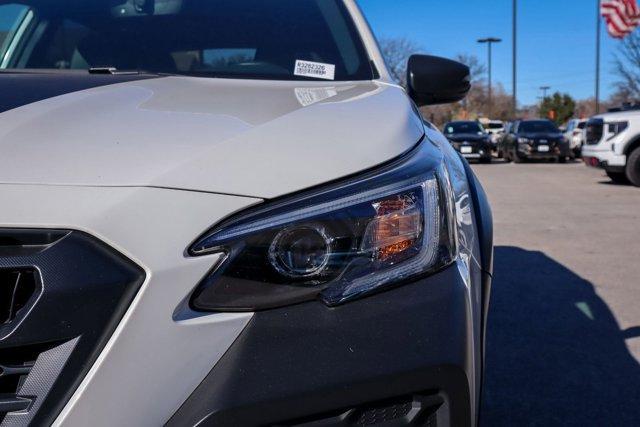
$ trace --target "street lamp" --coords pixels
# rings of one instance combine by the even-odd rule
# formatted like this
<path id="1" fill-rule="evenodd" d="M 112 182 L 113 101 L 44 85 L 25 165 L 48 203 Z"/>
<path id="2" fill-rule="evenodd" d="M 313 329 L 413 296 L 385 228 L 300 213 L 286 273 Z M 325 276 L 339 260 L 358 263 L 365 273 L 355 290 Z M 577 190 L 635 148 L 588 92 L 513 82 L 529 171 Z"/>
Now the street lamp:
<path id="1" fill-rule="evenodd" d="M 501 39 L 492 37 L 488 37 L 481 39 L 477 40 L 479 43 L 488 45 L 488 107 L 489 115 L 493 114 L 492 113 L 492 47 L 493 43 L 498 43 L 502 41 Z"/>
<path id="2" fill-rule="evenodd" d="M 539 89 L 541 90 L 543 94 L 542 96 L 543 102 L 547 97 L 547 92 L 552 88 L 549 86 L 541 86 Z"/>

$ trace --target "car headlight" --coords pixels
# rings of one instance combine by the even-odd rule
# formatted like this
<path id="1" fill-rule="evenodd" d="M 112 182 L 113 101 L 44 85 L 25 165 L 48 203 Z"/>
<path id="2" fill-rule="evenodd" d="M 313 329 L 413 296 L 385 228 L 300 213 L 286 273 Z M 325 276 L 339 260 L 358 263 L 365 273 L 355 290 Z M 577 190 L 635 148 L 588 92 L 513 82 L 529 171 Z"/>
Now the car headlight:
<path id="1" fill-rule="evenodd" d="M 399 284 L 406 280 L 437 271 L 451 264 L 457 256 L 456 218 L 451 185 L 440 151 L 428 143 L 422 143 L 430 149 L 419 149 L 406 160 L 361 178 L 276 203 L 270 203 L 234 218 L 213 229 L 190 248 L 189 253 L 193 256 L 224 252 L 227 258 L 198 287 L 191 301 L 193 309 L 212 311 L 254 311 L 278 307 L 318 298 L 331 306 Z M 441 157 L 434 160 L 434 152 Z"/>
<path id="2" fill-rule="evenodd" d="M 528 144 L 532 142 L 532 140 L 528 138 L 520 137 L 518 139 L 518 143 L 521 144 Z"/>

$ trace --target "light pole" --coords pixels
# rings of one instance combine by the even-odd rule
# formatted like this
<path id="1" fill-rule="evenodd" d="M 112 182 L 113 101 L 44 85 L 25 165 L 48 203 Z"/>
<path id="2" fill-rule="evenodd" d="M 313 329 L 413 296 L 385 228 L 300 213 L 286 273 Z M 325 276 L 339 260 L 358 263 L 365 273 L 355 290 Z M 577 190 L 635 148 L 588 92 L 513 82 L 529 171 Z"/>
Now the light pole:
<path id="1" fill-rule="evenodd" d="M 542 97 L 543 101 L 547 98 L 547 92 L 552 88 L 549 86 L 542 86 L 539 88 L 543 93 Z"/>
<path id="2" fill-rule="evenodd" d="M 492 44 L 501 42 L 502 40 L 498 38 L 490 37 L 486 37 L 488 38 L 479 39 L 477 43 L 485 44 L 485 42 L 488 46 L 488 110 L 490 116 L 492 113 Z"/>
<path id="3" fill-rule="evenodd" d="M 513 81 L 512 85 L 513 107 L 513 118 L 515 119 L 517 115 L 517 0 L 513 0 L 512 13 L 513 13 L 512 20 L 512 36 L 513 42 L 512 51 L 512 77 Z"/>
<path id="4" fill-rule="evenodd" d="M 596 28 L 596 57 L 595 98 L 595 111 L 597 115 L 600 111 L 600 80 L 601 58 L 601 16 L 600 18 L 601 10 L 601 4 L 600 0 L 596 0 L 597 11 L 596 16 L 597 21 Z"/>

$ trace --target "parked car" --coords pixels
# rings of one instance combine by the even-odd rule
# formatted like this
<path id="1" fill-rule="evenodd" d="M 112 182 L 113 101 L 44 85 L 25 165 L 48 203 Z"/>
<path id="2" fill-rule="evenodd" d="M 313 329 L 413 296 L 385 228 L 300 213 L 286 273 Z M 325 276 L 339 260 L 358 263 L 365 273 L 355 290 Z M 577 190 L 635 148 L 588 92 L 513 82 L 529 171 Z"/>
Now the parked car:
<path id="1" fill-rule="evenodd" d="M 443 129 L 445 135 L 455 150 L 459 152 L 464 157 L 468 159 L 474 159 L 484 163 L 490 163 L 492 160 L 492 146 L 491 137 L 485 130 L 479 122 L 473 121 L 454 121 L 446 124 Z"/>
<path id="2" fill-rule="evenodd" d="M 3 426 L 221 426 L 369 424 L 379 418 L 393 425 L 468 426 L 477 424 L 492 260 L 491 214 L 484 192 L 470 168 L 435 127 L 424 123 L 416 107 L 462 100 L 470 88 L 468 66 L 433 56 L 412 56 L 408 64 L 408 93 L 393 81 L 366 21 L 353 0 L 162 0 L 58 0 L 0 1 L 0 23 L 10 29 L 3 49 L 0 76 L 0 330 L 0 417 Z"/>
<path id="3" fill-rule="evenodd" d="M 566 130 L 564 132 L 565 137 L 569 143 L 570 148 L 574 153 L 575 157 L 580 156 L 582 148 L 584 144 L 584 132 L 587 121 L 586 119 L 571 119 L 567 124 Z"/>
<path id="4" fill-rule="evenodd" d="M 501 121 L 497 120 L 489 120 L 485 123 L 483 123 L 483 127 L 491 137 L 492 147 L 494 152 L 497 152 L 497 147 L 500 140 L 505 132 L 505 123 Z"/>
<path id="5" fill-rule="evenodd" d="M 566 162 L 568 158 L 574 157 L 572 151 L 570 150 L 568 142 L 555 124 L 549 120 L 519 120 L 512 123 L 509 132 L 501 142 L 499 149 L 506 161 L 513 161 L 517 163 L 532 159 L 555 160 L 561 162 Z"/>
<path id="6" fill-rule="evenodd" d="M 582 155 L 586 165 L 603 168 L 611 180 L 617 183 L 626 183 L 630 182 L 636 186 L 640 186 L 640 111 L 633 110 L 598 115 L 589 120 L 586 127 L 586 140 L 582 150 Z"/>

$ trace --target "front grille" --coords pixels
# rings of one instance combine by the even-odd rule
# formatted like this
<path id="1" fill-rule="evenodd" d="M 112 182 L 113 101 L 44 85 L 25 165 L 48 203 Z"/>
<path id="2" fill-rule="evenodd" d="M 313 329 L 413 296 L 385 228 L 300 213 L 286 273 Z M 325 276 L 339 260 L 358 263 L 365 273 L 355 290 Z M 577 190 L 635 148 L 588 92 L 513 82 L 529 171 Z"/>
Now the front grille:
<path id="1" fill-rule="evenodd" d="M 369 426 L 373 426 L 406 417 L 411 411 L 413 403 L 412 399 L 404 399 L 403 401 L 397 402 L 391 402 L 383 404 L 379 404 L 374 406 L 357 410 L 355 414 L 355 424 L 362 427 Z"/>
<path id="2" fill-rule="evenodd" d="M 34 269 L 26 268 L 20 269 L 0 269 L 0 325 L 5 325 L 12 322 L 28 308 L 29 303 L 33 301 L 36 291 L 37 273 Z"/>
<path id="3" fill-rule="evenodd" d="M 601 119 L 593 119 L 587 122 L 586 129 L 586 145 L 596 145 L 602 140 L 604 132 L 604 121 Z"/>
<path id="4" fill-rule="evenodd" d="M 8 413 L 26 411 L 32 406 L 34 400 L 34 396 L 21 396 L 20 391 L 29 375 L 33 369 L 37 359 L 43 353 L 56 346 L 53 344 L 46 345 L 39 345 L 0 350 L 0 422 L 3 421 Z"/>
<path id="5" fill-rule="evenodd" d="M 51 425 L 96 359 L 130 304 L 144 280 L 143 270 L 105 244 L 84 233 L 73 231 L 0 229 L 0 426 Z"/>
<path id="6" fill-rule="evenodd" d="M 413 426 L 428 427 L 437 427 L 439 424 L 438 420 L 448 420 L 448 406 L 443 398 L 439 394 L 407 396 L 371 403 L 331 413 L 274 425 L 278 427 L 391 427 Z"/>

